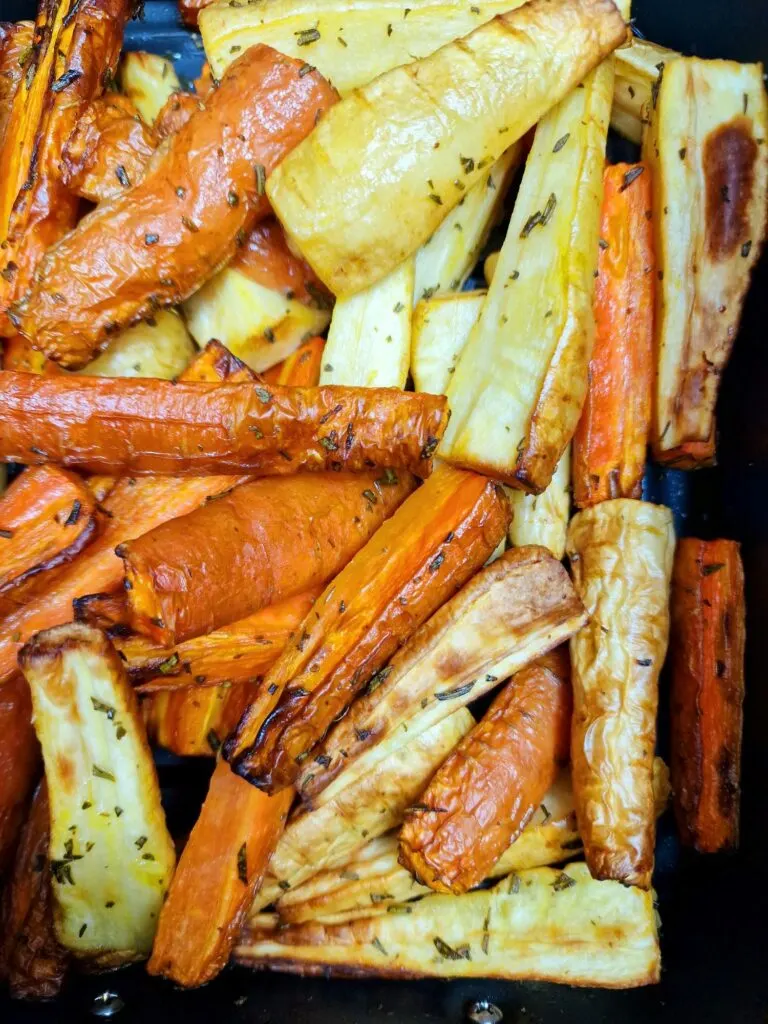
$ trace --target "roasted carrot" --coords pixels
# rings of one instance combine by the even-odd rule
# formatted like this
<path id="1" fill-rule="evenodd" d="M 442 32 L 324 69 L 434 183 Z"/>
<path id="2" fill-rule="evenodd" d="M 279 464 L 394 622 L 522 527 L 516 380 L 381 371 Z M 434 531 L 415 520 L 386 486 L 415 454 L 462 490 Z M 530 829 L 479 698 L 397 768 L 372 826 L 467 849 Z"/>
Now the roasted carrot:
<path id="1" fill-rule="evenodd" d="M 7 203 L 0 197 L 0 234 L 5 240 L 0 259 L 0 310 L 7 311 L 10 303 L 21 296 L 30 284 L 43 253 L 76 224 L 79 201 L 62 183 L 60 164 L 61 149 L 81 115 L 93 99 L 100 95 L 119 58 L 125 24 L 133 9 L 132 0 L 84 0 L 78 5 L 56 1 L 41 5 L 42 11 L 48 10 L 46 31 L 40 35 L 40 51 L 23 89 L 18 89 L 10 116 L 5 148 L 11 151 L 0 162 L 0 179 Z"/>
<path id="2" fill-rule="evenodd" d="M 33 349 L 28 340 L 18 334 L 3 340 L 2 365 L 6 370 L 42 374 L 56 374 L 62 372 L 57 364 L 48 359 L 43 353 Z"/>
<path id="3" fill-rule="evenodd" d="M 213 77 L 211 67 L 207 59 L 204 63 L 199 76 L 193 82 L 195 94 L 202 102 L 206 102 L 216 87 L 218 87 L 218 83 Z"/>
<path id="4" fill-rule="evenodd" d="M 568 653 L 563 646 L 517 673 L 495 699 L 482 721 L 466 736 L 439 768 L 416 805 L 409 810 L 400 834 L 400 862 L 425 884 L 440 892 L 464 893 L 488 877 L 496 861 L 522 831 L 554 781 L 562 763 L 568 756 L 571 707 Z"/>
<path id="5" fill-rule="evenodd" d="M 185 25 L 192 27 L 197 26 L 200 11 L 211 4 L 214 0 L 179 0 L 178 4 L 182 19 Z"/>
<path id="6" fill-rule="evenodd" d="M 38 784 L 27 818 L 21 831 L 12 875 L 9 879 L 3 896 L 2 919 L 3 935 L 0 944 L 0 974 L 5 974 L 12 997 L 24 999 L 51 999 L 59 993 L 68 965 L 69 955 L 58 943 L 54 929 L 53 906 L 48 856 L 49 834 L 49 804 L 45 779 Z"/>
<path id="7" fill-rule="evenodd" d="M 221 761 L 216 766 L 204 804 L 179 862 L 162 912 L 148 969 L 150 974 L 161 974 L 184 986 L 201 985 L 215 976 L 226 963 L 252 899 L 259 888 L 271 854 L 283 829 L 294 794 L 290 789 L 270 798 L 236 776 L 225 762 Z"/>
<path id="8" fill-rule="evenodd" d="M 250 706 L 224 750 L 236 771 L 264 790 L 273 793 L 293 783 L 310 751 L 360 690 L 384 666 L 396 649 L 486 561 L 504 535 L 509 521 L 509 506 L 501 487 L 477 474 L 443 466 L 399 508 L 325 590 L 301 629 L 266 676 L 258 700 Z"/>
<path id="9" fill-rule="evenodd" d="M 157 692 L 144 697 L 142 707 L 149 740 L 180 756 L 215 756 L 224 738 L 236 725 L 242 713 L 255 695 L 259 684 L 259 680 L 255 682 L 240 682 L 218 686 L 193 686 L 182 690 Z"/>
<path id="10" fill-rule="evenodd" d="M 270 289 L 279 291 L 306 304 L 320 303 L 324 306 L 332 304 L 332 298 L 305 260 L 295 255 L 288 246 L 283 230 L 275 218 L 269 218 L 253 228 L 242 246 L 238 249 L 229 267 L 239 270 L 256 283 Z"/>
<path id="11" fill-rule="evenodd" d="M 294 477 L 255 481 L 235 489 L 186 516 L 117 549 L 124 562 L 132 628 L 162 644 L 176 643 L 211 631 L 289 597 L 324 584 L 340 571 L 412 491 L 415 480 L 408 474 L 384 476 L 369 474 L 301 474 Z"/>
<path id="12" fill-rule="evenodd" d="M 142 693 L 214 686 L 219 683 L 243 682 L 258 678 L 270 667 L 309 612 L 321 588 L 317 587 L 267 607 L 247 617 L 217 630 L 169 647 L 159 647 L 145 637 L 135 635 L 113 638 L 130 679 Z"/>
<path id="13" fill-rule="evenodd" d="M 704 853 L 737 847 L 739 837 L 740 769 L 744 688 L 744 656 L 745 628 L 744 579 L 738 543 L 728 540 L 704 541 L 688 537 L 678 543 L 674 564 L 671 607 L 672 616 L 671 773 L 676 820 L 682 841 Z"/>
<path id="14" fill-rule="evenodd" d="M 2 150 L 7 125 L 14 99 L 25 73 L 25 66 L 32 54 L 32 47 L 34 35 L 34 25 L 30 22 L 0 22 L 0 150 Z M 0 222 L 0 234 L 3 227 Z"/>
<path id="15" fill-rule="evenodd" d="M 596 333 L 590 368 L 586 401 L 573 441 L 574 502 L 581 508 L 610 498 L 640 498 L 650 426 L 653 367 L 654 267 L 652 226 L 649 216 L 651 208 L 651 176 L 644 164 L 619 164 L 605 167 L 597 277 L 594 302 Z M 626 180 L 634 182 L 631 188 L 626 188 Z"/>
<path id="16" fill-rule="evenodd" d="M 129 623 L 129 613 L 127 600 L 125 592 L 121 587 L 111 592 L 102 592 L 83 596 L 73 601 L 74 621 L 86 624 L 105 631 L 112 637 L 126 635 L 132 632 Z"/>
<path id="17" fill-rule="evenodd" d="M 295 352 L 282 362 L 263 373 L 264 378 L 268 383 L 283 386 L 313 387 L 317 385 L 319 380 L 325 341 L 320 337 L 315 337 L 302 344 Z"/>
<path id="18" fill-rule="evenodd" d="M 31 467 L 17 477 L 0 500 L 0 617 L 10 613 L 23 604 L 51 579 L 55 570 L 74 559 L 96 536 L 99 525 L 94 495 L 74 473 L 51 466 Z"/>
<path id="19" fill-rule="evenodd" d="M 53 462 L 98 473 L 169 473 L 191 475 L 214 473 L 285 475 L 303 470 L 342 469 L 362 471 L 372 467 L 408 469 L 423 477 L 431 472 L 431 457 L 447 424 L 445 397 L 383 389 L 335 387 L 283 388 L 255 383 L 224 383 L 177 382 L 154 379 L 120 379 L 79 376 L 42 376 L 0 370 L 0 461 Z"/>
<path id="20" fill-rule="evenodd" d="M 164 478 L 124 479 L 117 484 L 104 502 L 104 508 L 108 521 L 102 533 L 73 564 L 65 568 L 48 589 L 0 623 L 0 686 L 16 671 L 16 655 L 21 646 L 36 632 L 72 620 L 74 600 L 90 593 L 113 591 L 123 578 L 122 562 L 114 553 L 115 546 L 139 536 L 171 518 L 184 515 L 212 496 L 232 487 L 237 480 L 229 475 L 190 479 Z M 253 374 L 219 344 L 211 343 L 184 373 L 184 379 L 249 379 Z"/>
<path id="21" fill-rule="evenodd" d="M 37 775 L 40 761 L 39 748 L 31 722 L 32 708 L 29 687 L 21 675 L 15 674 L 11 680 L 0 685 L 0 795 L 0 876 L 4 873 L 17 840 L 19 828 L 24 818 L 26 803 Z"/>
<path id="22" fill-rule="evenodd" d="M 159 140 L 155 132 L 142 121 L 135 106 L 129 98 L 120 94 L 110 93 L 91 104 L 81 117 L 64 145 L 61 158 L 63 182 L 72 193 L 93 202 L 100 202 L 118 195 L 140 181 Z"/>
<path id="23" fill-rule="evenodd" d="M 138 185 L 98 207 L 44 257 L 31 290 L 15 307 L 14 320 L 38 348 L 67 367 L 83 366 L 117 329 L 140 320 L 162 307 L 180 303 L 235 254 L 238 243 L 268 207 L 263 195 L 266 176 L 291 148 L 311 131 L 322 112 L 335 102 L 336 93 L 313 68 L 306 74 L 304 63 L 281 55 L 267 46 L 249 47 L 229 68 L 204 109 L 197 111 L 175 136 Z"/>

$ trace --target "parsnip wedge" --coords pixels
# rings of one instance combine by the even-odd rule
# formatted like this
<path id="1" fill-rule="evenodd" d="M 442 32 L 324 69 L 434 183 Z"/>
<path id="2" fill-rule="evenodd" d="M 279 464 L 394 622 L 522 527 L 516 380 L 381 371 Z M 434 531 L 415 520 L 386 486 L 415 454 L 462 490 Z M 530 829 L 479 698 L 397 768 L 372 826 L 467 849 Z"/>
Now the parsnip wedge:
<path id="1" fill-rule="evenodd" d="M 233 6 L 227 2 L 214 4 L 201 13 L 199 23 L 206 53 L 214 74 L 219 78 L 241 50 L 258 43 L 266 44 L 288 55 L 311 62 L 344 95 L 368 83 L 382 73 L 430 54 L 447 43 L 467 34 L 494 17 L 521 5 L 524 0 L 486 0 L 476 7 L 462 0 L 411 0 L 406 10 L 400 0 L 272 0 L 268 4 Z"/>
<path id="2" fill-rule="evenodd" d="M 313 307 L 286 296 L 278 290 L 265 287 L 238 270 L 230 267 L 219 272 L 182 305 L 189 331 L 201 347 L 212 339 L 219 340 L 236 356 L 257 372 L 262 372 L 289 356 L 306 338 L 322 333 L 328 325 L 330 314 L 327 310 Z"/>
<path id="3" fill-rule="evenodd" d="M 336 926 L 308 924 L 261 935 L 246 928 L 235 951 L 236 961 L 251 966 L 271 967 L 301 974 L 394 977 L 469 977 L 548 980 L 566 984 L 624 988 L 658 982 L 660 973 L 660 953 L 652 894 L 624 887 L 618 883 L 594 881 L 584 863 L 573 863 L 563 870 L 541 867 L 511 875 L 491 889 L 457 896 L 432 895 L 412 905 L 410 914 L 388 914 Z"/>
<path id="4" fill-rule="evenodd" d="M 328 736 L 313 763 L 306 765 L 297 786 L 304 801 L 319 806 L 335 799 L 382 758 L 396 758 L 399 748 L 409 749 L 414 737 L 455 711 L 457 707 L 479 697 L 531 661 L 563 642 L 585 623 L 584 612 L 563 566 L 542 548 L 532 547 L 510 550 L 482 570 L 420 628 L 379 675 L 372 690 L 356 702 Z"/>
<path id="5" fill-rule="evenodd" d="M 323 282 L 338 296 L 353 294 L 380 280 L 430 238 L 469 188 L 483 178 L 496 160 L 626 37 L 624 22 L 612 0 L 534 0 L 502 16 L 426 58 L 392 70 L 342 100 L 325 115 L 313 132 L 284 159 L 267 180 L 267 193 L 282 225 Z"/>
<path id="6" fill-rule="evenodd" d="M 515 546 L 535 544 L 545 547 L 560 561 L 564 556 L 571 501 L 571 447 L 569 444 L 557 464 L 550 483 L 540 495 L 532 495 L 510 488 L 506 488 L 512 509 L 512 520 L 508 531 L 510 542 Z"/>
<path id="7" fill-rule="evenodd" d="M 720 380 L 737 334 L 744 298 L 765 238 L 768 173 L 768 106 L 761 65 L 679 58 L 662 68 L 643 151 L 653 173 L 653 223 L 657 268 L 655 339 L 657 363 L 654 421 L 651 426 L 655 459 L 689 469 L 714 457 L 714 414 Z"/>
<path id="8" fill-rule="evenodd" d="M 125 53 L 120 66 L 119 79 L 122 90 L 134 103 L 146 124 L 152 125 L 161 109 L 172 94 L 182 88 L 171 60 L 157 54 L 142 51 Z"/>
<path id="9" fill-rule="evenodd" d="M 519 489 L 538 494 L 546 488 L 577 424 L 586 393 L 588 364 L 594 335 L 593 288 L 597 256 L 603 166 L 613 81 L 612 61 L 606 61 L 539 122 L 507 234 L 481 316 L 465 347 L 447 392 L 452 414 L 440 451 L 442 459 L 487 473 Z"/>
<path id="10" fill-rule="evenodd" d="M 155 315 L 152 323 L 142 322 L 121 332 L 96 359 L 87 364 L 79 373 L 88 376 L 125 377 L 150 377 L 164 379 L 173 379 L 183 372 L 196 354 L 197 348 L 190 337 L 180 316 L 174 310 L 160 310 Z"/>
<path id="11" fill-rule="evenodd" d="M 474 725 L 474 720 L 467 708 L 459 708 L 450 716 L 408 743 L 407 750 L 386 761 L 371 763 L 357 781 L 317 810 L 301 813 L 289 824 L 272 856 L 269 874 L 253 905 L 257 909 L 266 906 L 279 896 L 322 870 L 345 862 L 369 840 L 383 834 L 401 822 L 405 809 L 415 801 L 433 772 L 452 749 Z"/>
<path id="12" fill-rule="evenodd" d="M 409 258 L 385 278 L 365 290 L 336 303 L 331 320 L 320 378 L 320 385 L 333 384 L 355 386 L 404 388 L 407 380 L 411 345 L 411 325 L 414 291 L 414 260 Z"/>
<path id="13" fill-rule="evenodd" d="M 435 233 L 416 253 L 414 297 L 417 301 L 450 291 L 455 292 L 460 290 L 475 264 L 491 229 L 501 213 L 507 189 L 514 172 L 523 158 L 524 148 L 520 141 L 509 148 L 491 168 L 488 175 L 469 189 L 459 203 L 445 219 Z"/>
<path id="14" fill-rule="evenodd" d="M 486 295 L 484 290 L 443 295 L 419 301 L 414 308 L 412 337 L 411 370 L 416 390 L 434 394 L 445 394 L 459 358 L 471 332 L 479 317 Z"/>
<path id="15" fill-rule="evenodd" d="M 611 120 L 611 126 L 630 141 L 640 144 L 646 127 L 650 119 L 653 93 L 657 84 L 661 68 L 680 56 L 677 52 L 633 36 L 631 45 L 617 50 L 615 56 L 615 68 L 616 72 Z"/>
<path id="16" fill-rule="evenodd" d="M 19 664 L 30 685 L 34 711 L 34 725 L 43 750 L 51 813 L 50 847 L 58 941 L 79 958 L 98 968 L 109 968 L 144 958 L 150 952 L 160 909 L 174 869 L 176 852 L 166 826 L 156 773 L 136 699 L 117 654 L 102 632 L 77 623 L 40 632 L 19 652 Z"/>

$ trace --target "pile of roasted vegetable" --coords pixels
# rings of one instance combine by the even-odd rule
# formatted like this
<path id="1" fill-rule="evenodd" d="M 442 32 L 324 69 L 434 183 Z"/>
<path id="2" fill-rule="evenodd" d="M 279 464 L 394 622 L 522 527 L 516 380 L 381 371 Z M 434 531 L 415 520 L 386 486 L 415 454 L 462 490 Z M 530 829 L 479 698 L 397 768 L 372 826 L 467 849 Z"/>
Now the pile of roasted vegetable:
<path id="1" fill-rule="evenodd" d="M 716 395 L 766 228 L 768 105 L 760 66 L 690 58 L 631 37 L 628 0 L 409 0 L 275 0 L 181 3 L 185 20 L 199 23 L 208 64 L 186 92 L 166 58 L 120 51 L 132 0 L 41 0 L 36 23 L 0 24 L 0 461 L 18 466 L 0 502 L 0 969 L 14 997 L 54 997 L 70 969 L 104 970 L 148 958 L 148 971 L 189 987 L 211 980 L 229 961 L 308 974 L 524 978 L 624 988 L 659 980 L 660 956 L 652 883 L 656 820 L 672 794 L 681 841 L 707 853 L 737 845 L 743 684 L 744 586 L 736 542 L 675 537 L 670 509 L 640 500 L 648 446 L 659 463 L 691 469 L 714 461 Z M 185 845 L 168 834 L 151 747 L 216 759 L 207 796 Z M 672 680 L 670 769 L 655 755 L 659 676 L 666 659 Z M 639 163 L 606 164 L 608 125 L 643 148 Z M 461 290 L 496 224 L 507 237 L 485 262 L 486 290 Z"/>

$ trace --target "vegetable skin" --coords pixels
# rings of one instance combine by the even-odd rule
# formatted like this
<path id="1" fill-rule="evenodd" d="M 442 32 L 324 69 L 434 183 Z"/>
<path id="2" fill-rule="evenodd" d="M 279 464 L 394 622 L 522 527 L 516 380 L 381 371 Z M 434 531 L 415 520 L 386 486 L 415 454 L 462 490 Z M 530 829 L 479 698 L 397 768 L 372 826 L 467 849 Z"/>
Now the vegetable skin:
<path id="1" fill-rule="evenodd" d="M 91 212 L 43 258 L 31 291 L 17 304 L 13 315 L 22 332 L 49 356 L 71 369 L 81 366 L 107 343 L 112 333 L 156 312 L 161 307 L 179 304 L 236 254 L 237 239 L 265 214 L 264 178 L 296 142 L 313 128 L 316 116 L 335 101 L 335 93 L 317 73 L 299 75 L 300 64 L 262 46 L 247 50 L 229 70 L 204 109 L 197 112 L 169 142 L 140 183 Z M 237 205 L 227 201 L 230 193 L 238 197 Z M 239 133 L 232 133 L 229 124 L 238 123 Z"/>
<path id="2" fill-rule="evenodd" d="M 671 767 L 675 814 L 681 840 L 704 854 L 737 847 L 739 837 L 740 767 L 743 716 L 745 623 L 744 578 L 738 543 L 727 540 L 705 541 L 687 537 L 678 543 L 672 580 L 672 613 Z"/>
<path id="3" fill-rule="evenodd" d="M 568 653 L 561 648 L 517 673 L 498 695 L 482 719 L 439 768 L 414 808 L 409 811 L 400 833 L 400 861 L 421 881 L 438 892 L 464 893 L 484 880 L 507 847 L 522 832 L 557 776 L 560 764 L 567 759 L 571 711 Z"/>
<path id="4" fill-rule="evenodd" d="M 288 646 L 264 680 L 262 697 L 244 713 L 236 732 L 225 745 L 225 755 L 236 771 L 270 793 L 296 781 L 301 764 L 358 692 L 384 666 L 398 647 L 486 561 L 507 529 L 508 509 L 501 489 L 487 479 L 443 466 L 406 500 L 326 588 L 302 626 L 301 633 Z"/>
<path id="5" fill-rule="evenodd" d="M 40 761 L 39 748 L 31 721 L 32 707 L 29 688 L 23 677 L 17 673 L 0 686 L 0 733 L 2 740 L 0 747 L 0 877 L 4 874 L 12 858 L 19 831 L 25 818 L 27 802 L 35 783 L 39 771 Z"/>
<path id="6" fill-rule="evenodd" d="M 53 462 L 98 473 L 118 473 L 199 475 L 209 473 L 288 475 L 303 469 L 317 470 L 341 468 L 360 472 L 375 467 L 412 470 L 422 477 L 431 472 L 431 456 L 445 429 L 447 401 L 441 396 L 417 395 L 384 389 L 266 387 L 263 382 L 213 383 L 137 379 L 125 380 L 66 375 L 45 377 L 0 370 L 0 458 L 4 461 Z"/>
<path id="7" fill-rule="evenodd" d="M 417 630 L 328 736 L 317 756 L 305 766 L 297 788 L 304 801 L 313 806 L 325 803 L 372 765 L 464 704 L 483 696 L 496 685 L 566 640 L 586 622 L 584 609 L 563 566 L 542 548 L 530 547 L 511 550 L 484 568 Z"/>
<path id="8" fill-rule="evenodd" d="M 267 184 L 267 195 L 286 232 L 331 291 L 339 297 L 356 293 L 382 279 L 430 238 L 465 193 L 454 183 L 458 179 L 467 190 L 485 175 L 486 169 L 623 40 L 626 33 L 624 22 L 611 0 L 533 0 L 517 10 L 499 17 L 427 58 L 390 71 L 345 98 L 275 170 Z"/>
<path id="9" fill-rule="evenodd" d="M 533 495 L 511 488 L 506 489 L 512 512 L 509 533 L 510 543 L 515 546 L 540 545 L 546 548 L 560 561 L 564 556 L 568 524 L 571 508 L 571 446 L 568 445 L 556 466 L 550 482 L 541 494 Z"/>
<path id="10" fill-rule="evenodd" d="M 612 498 L 641 498 L 651 414 L 653 368 L 654 266 L 652 223 L 652 182 L 649 168 L 643 163 L 631 165 L 623 163 L 606 167 L 604 173 L 599 252 L 594 304 L 596 330 L 584 407 L 573 439 L 574 503 L 580 508 Z"/>
<path id="11" fill-rule="evenodd" d="M 574 706 L 571 749 L 577 816 L 589 868 L 595 878 L 611 878 L 646 889 L 650 886 L 654 855 L 655 823 L 652 782 L 658 698 L 658 679 L 666 652 L 669 628 L 669 591 L 674 549 L 674 531 L 670 509 L 626 498 L 603 502 L 578 513 L 570 523 L 567 550 L 574 581 L 591 619 L 570 641 Z"/>
<path id="12" fill-rule="evenodd" d="M 175 864 L 175 850 L 165 822 L 157 776 L 135 696 L 117 655 L 102 632 L 80 624 L 68 624 L 38 634 L 19 653 L 19 665 L 30 686 L 34 710 L 34 725 L 43 750 L 50 805 L 50 844 L 56 932 L 61 945 L 96 968 L 112 968 L 148 955 L 160 910 Z"/>
<path id="13" fill-rule="evenodd" d="M 283 828 L 293 796 L 291 789 L 270 798 L 236 776 L 225 762 L 218 761 L 201 813 L 187 842 L 162 911 L 148 970 L 150 974 L 160 974 L 186 987 L 198 986 L 212 979 L 226 964 L 248 906 L 259 887 L 271 853 Z"/>
<path id="14" fill-rule="evenodd" d="M 18 22 L 0 22 L 0 151 L 2 149 L 7 126 L 16 93 L 20 87 L 24 74 L 25 66 L 30 56 L 34 37 L 34 23 L 27 21 Z M 0 221 L 0 232 L 3 228 L 2 220 Z"/>

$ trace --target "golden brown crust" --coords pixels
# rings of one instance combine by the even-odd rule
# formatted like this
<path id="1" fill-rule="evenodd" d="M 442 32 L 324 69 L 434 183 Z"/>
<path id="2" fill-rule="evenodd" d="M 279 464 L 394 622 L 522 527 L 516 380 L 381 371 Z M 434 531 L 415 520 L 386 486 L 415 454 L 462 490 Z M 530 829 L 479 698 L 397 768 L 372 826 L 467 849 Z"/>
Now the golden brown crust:
<path id="1" fill-rule="evenodd" d="M 24 75 L 25 65 L 31 55 L 34 33 L 34 25 L 30 22 L 0 22 L 0 151 L 2 149 L 7 126 L 16 93 Z"/>
<path id="2" fill-rule="evenodd" d="M 587 626 L 570 640 L 574 699 L 571 752 L 577 816 L 588 865 L 595 878 L 617 880 L 648 889 L 654 861 L 655 826 L 653 776 L 659 674 L 666 652 L 669 627 L 669 591 L 674 545 L 672 514 L 667 508 L 629 499 L 618 499 L 600 503 L 577 514 L 570 523 L 567 546 L 574 582 L 590 616 Z"/>

